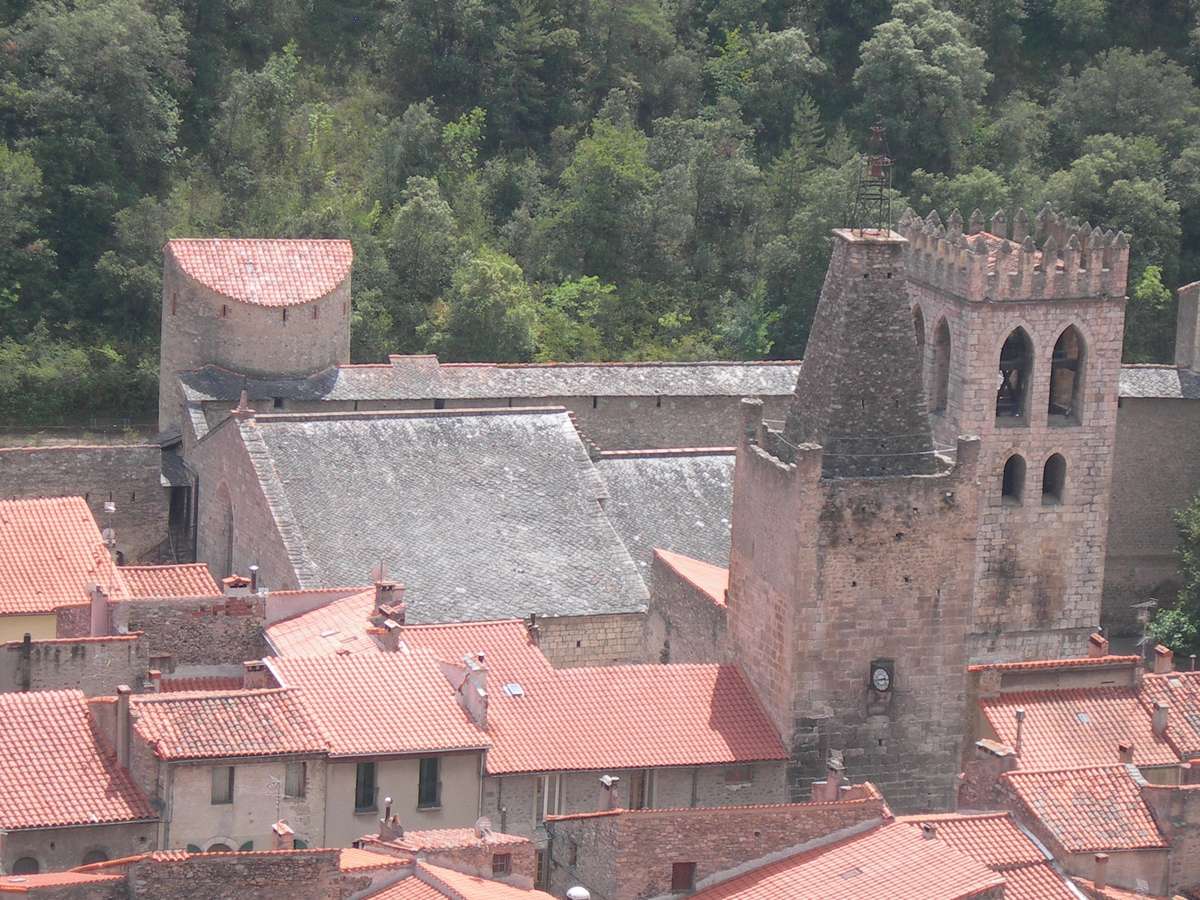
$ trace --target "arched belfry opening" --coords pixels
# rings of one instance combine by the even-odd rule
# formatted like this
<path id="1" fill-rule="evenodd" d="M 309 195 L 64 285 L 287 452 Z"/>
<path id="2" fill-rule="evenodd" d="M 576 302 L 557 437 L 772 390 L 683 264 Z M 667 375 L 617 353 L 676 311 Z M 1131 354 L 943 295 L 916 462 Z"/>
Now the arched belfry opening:
<path id="1" fill-rule="evenodd" d="M 1032 374 L 1033 352 L 1031 340 L 1023 328 L 1018 327 L 1009 334 L 1000 351 L 996 405 L 996 419 L 1001 420 L 1018 421 L 1027 420 L 1028 393 Z"/>
<path id="2" fill-rule="evenodd" d="M 944 413 L 948 401 L 951 354 L 951 336 L 947 321 L 943 319 L 939 321 L 934 337 L 933 358 L 933 374 L 931 396 L 931 411 L 937 414 Z"/>
<path id="3" fill-rule="evenodd" d="M 1066 460 L 1061 454 L 1055 453 L 1048 458 L 1044 466 L 1042 484 L 1042 505 L 1057 505 L 1063 501 L 1066 483 L 1067 467 Z"/>
<path id="4" fill-rule="evenodd" d="M 1074 325 L 1067 327 L 1058 338 L 1052 352 L 1048 406 L 1048 416 L 1053 420 L 1078 421 L 1081 410 L 1081 391 L 1084 365 L 1085 347 L 1082 335 Z"/>
<path id="5" fill-rule="evenodd" d="M 1005 461 L 1002 477 L 1002 500 L 1005 504 L 1018 505 L 1022 503 L 1024 492 L 1026 465 L 1024 458 L 1019 454 L 1014 454 Z"/>

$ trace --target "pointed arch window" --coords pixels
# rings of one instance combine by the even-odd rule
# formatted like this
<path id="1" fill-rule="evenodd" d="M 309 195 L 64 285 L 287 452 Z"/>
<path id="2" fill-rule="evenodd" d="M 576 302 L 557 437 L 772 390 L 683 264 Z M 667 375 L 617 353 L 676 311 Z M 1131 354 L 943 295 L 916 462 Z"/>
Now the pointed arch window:
<path id="1" fill-rule="evenodd" d="M 1004 343 L 1000 352 L 996 406 L 996 417 L 1000 420 L 1027 420 L 1027 405 L 1029 385 L 1031 380 L 1033 353 L 1031 340 L 1025 330 L 1019 327 L 1012 331 Z"/>
<path id="2" fill-rule="evenodd" d="M 933 369 L 932 411 L 939 414 L 944 413 L 947 405 L 951 356 L 951 336 L 947 321 L 942 318 L 937 327 L 934 340 Z"/>
<path id="3" fill-rule="evenodd" d="M 1024 458 L 1018 454 L 1013 454 L 1005 463 L 1002 478 L 1002 502 L 1011 505 L 1020 505 L 1022 502 L 1025 480 L 1026 466 Z"/>
<path id="4" fill-rule="evenodd" d="M 1048 403 L 1048 415 L 1051 421 L 1079 422 L 1082 380 L 1084 364 L 1085 348 L 1082 336 L 1075 326 L 1068 326 L 1058 338 L 1052 354 Z"/>

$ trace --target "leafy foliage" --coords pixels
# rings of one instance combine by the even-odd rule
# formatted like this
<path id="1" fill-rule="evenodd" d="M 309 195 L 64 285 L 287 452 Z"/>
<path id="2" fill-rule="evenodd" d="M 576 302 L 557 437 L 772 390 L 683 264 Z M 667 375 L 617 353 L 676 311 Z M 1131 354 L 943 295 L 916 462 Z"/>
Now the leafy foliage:
<path id="1" fill-rule="evenodd" d="M 1136 361 L 1166 360 L 1171 352 L 1175 287 L 1200 275 L 1200 3 L 1141 4 L 1128 0 L 696 0 L 345 0 L 336 5 L 286 0 L 24 0 L 0 6 L 0 414 L 7 420 L 53 419 L 92 409 L 114 414 L 152 409 L 163 241 L 184 234 L 350 237 L 355 244 L 353 354 L 368 361 L 392 352 L 438 352 L 448 359 L 615 359 L 801 356 L 828 258 L 830 228 L 845 223 L 856 158 L 868 124 L 883 119 L 897 160 L 896 208 L 1037 209 L 1047 198 L 1082 220 L 1133 235 L 1126 355 Z"/>

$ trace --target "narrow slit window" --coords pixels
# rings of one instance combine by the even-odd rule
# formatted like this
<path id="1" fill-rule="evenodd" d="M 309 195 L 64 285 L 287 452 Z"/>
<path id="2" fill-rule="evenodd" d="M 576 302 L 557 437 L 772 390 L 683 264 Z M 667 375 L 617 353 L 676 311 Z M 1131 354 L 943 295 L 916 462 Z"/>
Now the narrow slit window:
<path id="1" fill-rule="evenodd" d="M 939 414 L 943 413 L 947 407 L 951 356 L 951 334 L 947 323 L 944 319 L 939 322 L 934 341 L 932 411 Z"/>

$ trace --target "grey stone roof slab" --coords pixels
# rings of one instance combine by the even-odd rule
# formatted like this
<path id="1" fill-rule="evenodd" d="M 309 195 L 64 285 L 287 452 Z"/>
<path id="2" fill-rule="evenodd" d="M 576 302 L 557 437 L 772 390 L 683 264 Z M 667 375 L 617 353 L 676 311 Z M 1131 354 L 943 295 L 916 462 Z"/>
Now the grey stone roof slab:
<path id="1" fill-rule="evenodd" d="M 734 456 L 733 448 L 713 448 L 654 451 L 616 451 L 602 454 L 596 465 L 608 488 L 609 498 L 605 510 L 645 578 L 649 578 L 654 548 L 661 548 L 724 567 L 729 564 Z"/>
<path id="2" fill-rule="evenodd" d="M 339 366 L 307 377 L 269 378 L 243 375 L 212 366 L 179 374 L 185 398 L 189 402 L 234 401 L 244 386 L 252 400 L 278 397 L 294 400 L 466 400 L 488 398 L 539 398 L 588 396 L 784 396 L 792 393 L 799 370 L 798 362 L 605 363 L 601 364 L 440 364 L 435 357 L 394 357 L 388 364 Z"/>
<path id="3" fill-rule="evenodd" d="M 1119 395 L 1123 398 L 1175 399 L 1200 400 L 1200 373 L 1171 365 L 1123 365 L 1120 374 Z"/>
<path id="4" fill-rule="evenodd" d="M 606 489 L 567 413 L 550 408 L 543 410 L 427 411 L 258 416 L 238 423 L 301 585 L 305 588 L 363 582 L 382 560 L 388 577 L 405 583 L 409 620 L 420 623 L 511 618 L 530 614 L 567 615 L 639 611 L 645 608 L 648 592 L 630 556 L 600 507 Z"/>

